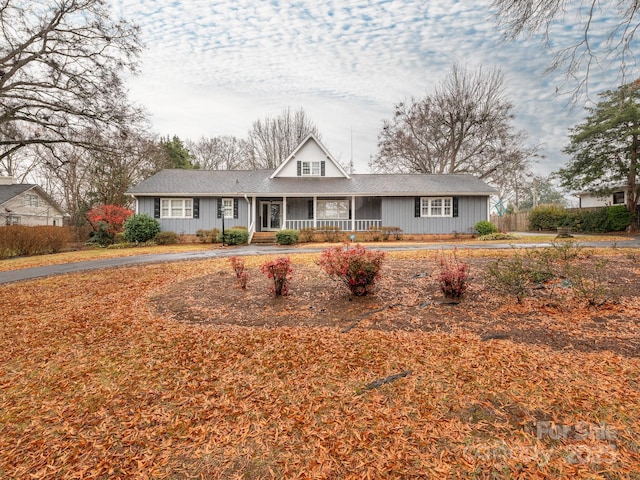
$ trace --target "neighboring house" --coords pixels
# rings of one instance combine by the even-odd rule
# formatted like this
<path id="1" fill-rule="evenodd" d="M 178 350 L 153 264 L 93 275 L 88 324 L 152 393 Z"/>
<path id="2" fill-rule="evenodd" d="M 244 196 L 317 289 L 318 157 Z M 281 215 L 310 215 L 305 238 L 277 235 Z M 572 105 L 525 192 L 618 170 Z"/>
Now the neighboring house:
<path id="1" fill-rule="evenodd" d="M 471 233 L 476 222 L 489 218 L 489 197 L 497 191 L 472 175 L 380 174 L 348 174 L 314 136 L 310 134 L 277 169 L 237 171 L 163 170 L 127 191 L 136 199 L 136 213 L 146 213 L 158 219 L 163 230 L 192 234 L 201 229 L 221 228 L 223 219 L 225 227 L 245 226 L 252 236 L 255 232 L 330 226 L 346 231 L 365 231 L 373 227 L 394 226 L 409 234 L 426 234 Z"/>
<path id="2" fill-rule="evenodd" d="M 627 195 L 625 187 L 619 187 L 619 189 L 614 189 L 612 193 L 608 194 L 596 194 L 592 192 L 580 192 L 573 194 L 578 197 L 579 203 L 579 208 L 586 208 L 601 207 L 617 205 L 626 205 Z"/>
<path id="3" fill-rule="evenodd" d="M 62 226 L 65 213 L 46 193 L 42 188 L 34 184 L 18 184 L 13 177 L 0 177 L 0 225 L 13 225 L 38 226 L 42 225 L 57 226 Z"/>

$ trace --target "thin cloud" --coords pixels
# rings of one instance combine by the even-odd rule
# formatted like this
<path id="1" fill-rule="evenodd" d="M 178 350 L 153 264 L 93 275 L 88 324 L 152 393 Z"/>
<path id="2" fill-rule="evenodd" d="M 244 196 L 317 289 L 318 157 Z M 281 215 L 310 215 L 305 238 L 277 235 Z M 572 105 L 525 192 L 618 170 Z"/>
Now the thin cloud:
<path id="1" fill-rule="evenodd" d="M 454 62 L 472 66 L 501 66 L 509 85 L 508 93 L 516 106 L 516 125 L 530 134 L 532 144 L 542 143 L 546 158 L 538 167 L 543 174 L 558 168 L 566 160 L 560 152 L 566 142 L 567 127 L 579 122 L 584 113 L 567 110 L 565 100 L 555 94 L 561 79 L 541 76 L 551 58 L 537 39 L 504 44 L 490 13 L 489 0 L 466 2 L 451 0 L 428 2 L 383 0 L 269 1 L 242 0 L 226 1 L 190 0 L 112 0 L 115 12 L 139 24 L 147 49 L 143 55 L 142 75 L 129 81 L 132 98 L 149 108 L 156 131 L 163 134 L 177 134 L 184 138 L 227 134 L 244 136 L 255 119 L 280 112 L 285 106 L 303 107 L 323 132 L 327 146 L 337 158 L 350 159 L 352 143 L 357 171 L 366 172 L 369 158 L 377 152 L 377 137 L 383 119 L 391 116 L 394 104 L 412 96 L 419 97 L 432 90 L 434 84 L 446 75 Z M 568 41 L 575 33 L 554 26 L 558 42 Z"/>

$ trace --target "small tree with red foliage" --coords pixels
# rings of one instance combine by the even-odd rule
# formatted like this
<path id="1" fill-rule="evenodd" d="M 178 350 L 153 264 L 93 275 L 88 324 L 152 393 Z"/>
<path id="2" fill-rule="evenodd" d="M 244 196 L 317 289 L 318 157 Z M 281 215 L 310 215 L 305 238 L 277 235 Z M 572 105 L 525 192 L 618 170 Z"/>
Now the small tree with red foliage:
<path id="1" fill-rule="evenodd" d="M 279 257 L 272 261 L 265 262 L 261 267 L 261 271 L 267 274 L 268 278 L 273 279 L 274 284 L 271 290 L 277 296 L 286 296 L 288 292 L 288 287 L 290 278 L 293 271 L 288 257 Z"/>
<path id="2" fill-rule="evenodd" d="M 368 250 L 364 247 L 360 245 L 352 246 L 346 244 L 343 246 L 338 246 L 327 249 L 322 252 L 319 264 L 328 275 L 339 278 L 354 296 L 364 296 L 371 292 L 376 282 L 381 277 L 380 272 L 384 256 L 384 252 L 373 250 Z"/>
<path id="3" fill-rule="evenodd" d="M 114 238 L 117 233 L 121 233 L 124 229 L 124 223 L 134 212 L 120 205 L 101 205 L 91 209 L 86 213 L 86 217 L 94 230 L 93 240 L 102 245 L 113 243 Z"/>

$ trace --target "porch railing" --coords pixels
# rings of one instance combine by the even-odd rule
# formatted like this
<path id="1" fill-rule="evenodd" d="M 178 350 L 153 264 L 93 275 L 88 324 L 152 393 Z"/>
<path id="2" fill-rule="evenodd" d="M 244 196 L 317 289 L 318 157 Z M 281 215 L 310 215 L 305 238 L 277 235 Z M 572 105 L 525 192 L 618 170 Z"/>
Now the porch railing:
<path id="1" fill-rule="evenodd" d="M 331 227 L 337 227 L 343 231 L 352 231 L 354 221 L 345 219 L 346 220 L 316 220 L 316 228 Z M 355 219 L 355 231 L 366 231 L 373 227 L 382 227 L 382 220 L 378 219 Z M 291 229 L 300 230 L 306 228 L 312 228 L 314 225 L 314 221 L 305 219 L 306 220 L 286 220 L 286 228 Z"/>

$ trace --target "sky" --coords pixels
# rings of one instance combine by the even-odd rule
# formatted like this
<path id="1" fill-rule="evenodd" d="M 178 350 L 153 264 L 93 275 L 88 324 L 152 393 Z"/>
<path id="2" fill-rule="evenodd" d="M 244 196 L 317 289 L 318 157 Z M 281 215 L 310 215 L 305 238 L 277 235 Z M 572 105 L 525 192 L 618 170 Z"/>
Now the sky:
<path id="1" fill-rule="evenodd" d="M 276 116 L 288 107 L 295 111 L 301 107 L 318 127 L 326 148 L 344 165 L 352 159 L 356 173 L 367 173 L 369 160 L 377 151 L 377 139 L 383 120 L 392 118 L 394 104 L 413 98 L 424 98 L 449 73 L 454 62 L 471 69 L 500 67 L 507 84 L 507 95 L 514 105 L 514 128 L 527 132 L 530 146 L 538 145 L 541 158 L 533 165 L 536 174 L 545 175 L 563 166 L 569 160 L 561 151 L 566 146 L 568 129 L 584 120 L 584 103 L 572 107 L 561 74 L 543 75 L 552 58 L 541 36 L 505 43 L 494 19 L 489 0 L 300 0 L 294 1 L 272 0 L 112 0 L 116 17 L 123 17 L 141 26 L 141 38 L 147 49 L 142 52 L 140 74 L 127 80 L 131 100 L 147 108 L 154 131 L 161 135 L 177 135 L 183 140 L 222 135 L 245 138 L 254 120 Z M 579 35 L 568 18 L 552 28 L 552 47 L 562 47 Z M 594 90 L 615 87 L 619 81 L 616 70 L 594 72 Z"/>

